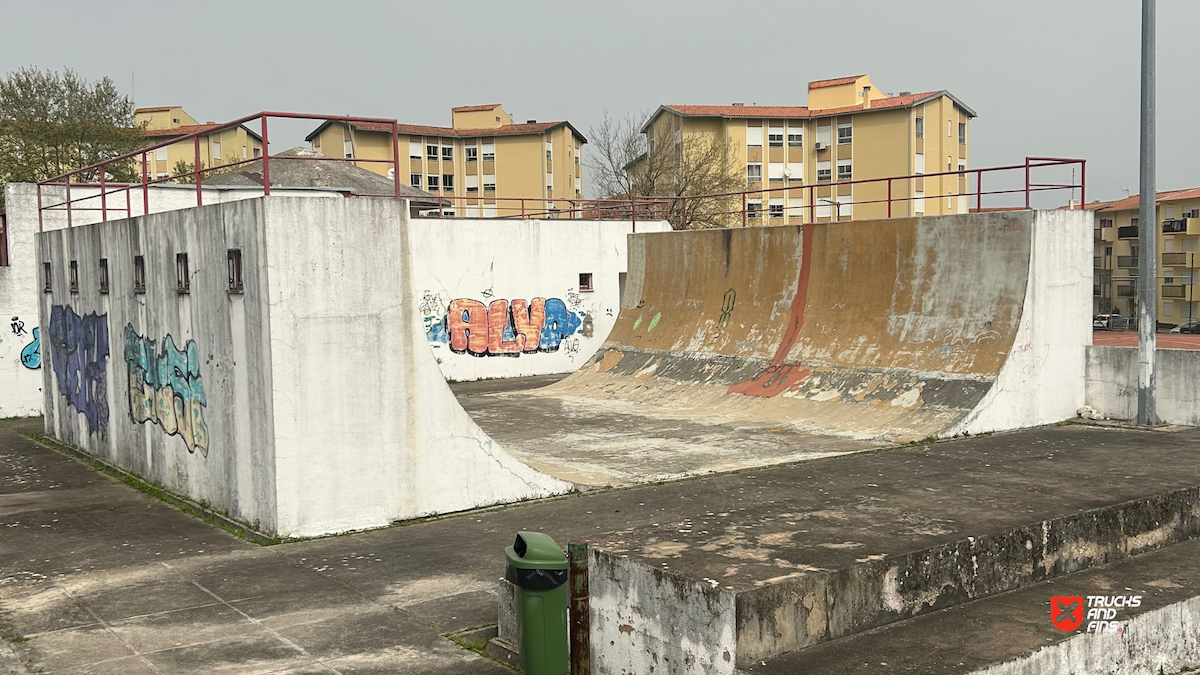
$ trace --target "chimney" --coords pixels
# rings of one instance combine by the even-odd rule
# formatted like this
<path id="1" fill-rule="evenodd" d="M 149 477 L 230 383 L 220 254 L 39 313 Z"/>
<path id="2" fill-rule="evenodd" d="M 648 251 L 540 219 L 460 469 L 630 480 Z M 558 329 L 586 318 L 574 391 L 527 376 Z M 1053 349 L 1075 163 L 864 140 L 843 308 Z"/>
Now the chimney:
<path id="1" fill-rule="evenodd" d="M 910 91 L 901 91 L 900 93 L 899 91 L 899 96 L 907 96 L 912 94 L 912 92 Z"/>
<path id="2" fill-rule="evenodd" d="M 742 102 L 736 102 L 731 104 L 734 107 L 744 107 L 745 104 Z"/>
<path id="3" fill-rule="evenodd" d="M 537 123 L 537 120 L 533 119 L 530 119 L 525 122 L 528 124 L 533 124 Z"/>
<path id="4" fill-rule="evenodd" d="M 863 109 L 866 110 L 870 108 L 870 98 L 871 86 L 869 85 L 864 86 L 862 91 L 863 105 Z"/>

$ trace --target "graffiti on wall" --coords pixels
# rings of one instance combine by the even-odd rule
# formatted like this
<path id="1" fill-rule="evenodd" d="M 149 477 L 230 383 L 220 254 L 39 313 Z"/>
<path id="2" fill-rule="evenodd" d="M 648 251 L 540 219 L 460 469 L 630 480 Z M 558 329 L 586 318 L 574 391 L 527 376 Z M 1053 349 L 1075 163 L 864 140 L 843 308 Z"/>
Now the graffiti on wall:
<path id="1" fill-rule="evenodd" d="M 134 421 L 139 423 L 150 422 L 157 424 L 169 435 L 179 435 L 184 441 L 190 453 L 198 451 L 206 458 L 209 446 L 204 414 L 206 397 L 200 371 L 200 359 L 197 346 L 193 340 L 188 340 L 183 349 L 177 348 L 172 336 L 168 334 L 163 340 L 160 351 L 157 341 L 140 336 L 129 323 L 125 329 L 125 357 L 129 382 L 130 413 Z"/>
<path id="2" fill-rule="evenodd" d="M 51 357 L 59 391 L 68 404 L 86 417 L 90 432 L 102 435 L 106 432 L 108 419 L 107 384 L 106 366 L 110 352 L 107 314 L 88 314 L 81 317 L 69 306 L 54 305 L 52 309 L 50 321 Z"/>
<path id="3" fill-rule="evenodd" d="M 25 322 L 17 316 L 13 316 L 10 323 L 11 334 L 18 338 L 29 338 L 30 340 L 20 352 L 20 361 L 23 366 L 29 369 L 39 369 L 41 364 L 40 341 L 40 328 L 32 327 L 32 336 L 26 326 Z"/>
<path id="4" fill-rule="evenodd" d="M 566 342 L 569 353 L 578 352 L 578 341 L 569 339 L 586 325 L 591 327 L 591 315 L 569 310 L 562 298 L 538 298 L 530 300 L 518 299 L 511 300 L 497 299 L 486 304 L 474 299 L 459 299 L 451 301 L 441 319 L 426 323 L 429 342 L 447 345 L 454 353 L 466 353 L 475 356 L 516 356 L 541 352 L 556 352 Z"/>

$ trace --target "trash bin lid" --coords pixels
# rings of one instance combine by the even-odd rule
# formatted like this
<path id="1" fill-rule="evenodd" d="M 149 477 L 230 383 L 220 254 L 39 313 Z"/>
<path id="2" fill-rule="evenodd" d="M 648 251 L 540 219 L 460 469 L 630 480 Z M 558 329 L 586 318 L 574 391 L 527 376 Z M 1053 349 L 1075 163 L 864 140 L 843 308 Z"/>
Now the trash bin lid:
<path id="1" fill-rule="evenodd" d="M 522 531 L 517 534 L 514 544 L 506 548 L 505 552 L 507 564 L 517 569 L 540 569 L 565 570 L 568 566 L 567 559 L 561 548 L 548 536 L 539 532 Z"/>

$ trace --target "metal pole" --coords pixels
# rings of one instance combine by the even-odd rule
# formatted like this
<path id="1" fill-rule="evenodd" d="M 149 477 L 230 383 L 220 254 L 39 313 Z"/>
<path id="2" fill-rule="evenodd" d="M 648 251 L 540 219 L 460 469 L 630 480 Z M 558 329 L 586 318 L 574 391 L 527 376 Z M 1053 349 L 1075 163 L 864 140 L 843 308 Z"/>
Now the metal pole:
<path id="1" fill-rule="evenodd" d="M 38 215 L 39 221 L 39 232 L 43 232 L 44 228 L 42 200 L 42 185 L 39 183 L 37 187 Z"/>
<path id="2" fill-rule="evenodd" d="M 976 200 L 977 204 L 977 212 L 982 212 L 982 177 L 983 173 L 981 169 L 976 172 L 977 180 Z"/>
<path id="3" fill-rule="evenodd" d="M 747 201 L 746 194 L 744 191 L 742 194 L 742 209 L 743 221 L 742 226 L 745 227 L 747 226 Z"/>
<path id="4" fill-rule="evenodd" d="M 582 540 L 574 539 L 568 542 L 570 606 L 570 675 L 591 675 L 590 651 L 590 607 L 588 569 L 588 543 Z"/>
<path id="5" fill-rule="evenodd" d="M 1030 209 L 1030 168 L 1029 159 L 1027 156 L 1025 159 L 1025 209 Z"/>
<path id="6" fill-rule="evenodd" d="M 147 162 L 147 153 L 143 152 L 142 155 L 142 182 L 143 204 L 143 215 L 148 215 L 149 211 L 148 175 Z"/>
<path id="7" fill-rule="evenodd" d="M 270 196 L 269 146 L 268 143 L 268 118 L 264 114 L 261 119 L 261 135 L 263 168 L 263 178 L 264 196 Z"/>
<path id="8" fill-rule="evenodd" d="M 99 169 L 101 200 L 102 222 L 107 222 L 107 210 L 106 187 L 105 167 L 102 163 Z"/>
<path id="9" fill-rule="evenodd" d="M 892 217 L 892 179 L 889 177 L 887 180 L 887 217 L 890 218 Z"/>
<path id="10" fill-rule="evenodd" d="M 194 153 L 195 157 L 194 174 L 196 190 L 197 206 L 202 206 L 202 189 L 201 166 L 200 141 L 200 136 L 194 137 Z"/>
<path id="11" fill-rule="evenodd" d="M 1139 272 L 1138 298 L 1139 302 L 1138 327 L 1139 332 L 1138 423 L 1144 425 L 1157 424 L 1155 363 L 1157 312 L 1157 246 L 1158 225 L 1156 219 L 1155 146 L 1155 0 L 1142 0 L 1141 103 L 1140 147 Z"/>
<path id="12" fill-rule="evenodd" d="M 391 126 L 393 155 L 393 177 L 394 199 L 401 199 L 401 195 L 400 182 L 401 178 L 399 154 L 398 133 L 398 122 L 393 122 Z"/>

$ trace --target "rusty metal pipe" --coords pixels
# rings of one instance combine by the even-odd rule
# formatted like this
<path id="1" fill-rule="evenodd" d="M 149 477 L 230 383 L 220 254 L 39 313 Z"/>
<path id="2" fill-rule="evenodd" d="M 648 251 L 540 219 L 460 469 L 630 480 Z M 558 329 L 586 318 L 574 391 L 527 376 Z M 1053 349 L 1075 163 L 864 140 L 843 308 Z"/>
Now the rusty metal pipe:
<path id="1" fill-rule="evenodd" d="M 588 575 L 589 544 L 585 541 L 574 538 L 568 542 L 570 626 L 570 675 L 590 675 L 590 605 Z"/>

